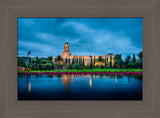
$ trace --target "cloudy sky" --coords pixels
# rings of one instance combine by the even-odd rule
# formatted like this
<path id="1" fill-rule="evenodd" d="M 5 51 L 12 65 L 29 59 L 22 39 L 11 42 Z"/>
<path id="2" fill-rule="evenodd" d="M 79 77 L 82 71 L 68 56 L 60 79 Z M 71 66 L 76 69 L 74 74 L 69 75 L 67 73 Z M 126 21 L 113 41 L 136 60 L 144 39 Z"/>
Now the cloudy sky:
<path id="1" fill-rule="evenodd" d="M 26 56 L 28 51 L 31 50 L 31 56 L 34 57 L 36 56 L 43 57 L 53 56 L 54 57 L 61 54 L 64 49 L 64 45 L 67 39 L 70 46 L 70 51 L 72 55 L 105 55 L 109 53 L 118 54 L 122 54 L 123 58 L 128 55 L 133 55 L 134 52 L 136 54 L 142 51 L 142 18 L 18 18 L 18 56 Z"/>

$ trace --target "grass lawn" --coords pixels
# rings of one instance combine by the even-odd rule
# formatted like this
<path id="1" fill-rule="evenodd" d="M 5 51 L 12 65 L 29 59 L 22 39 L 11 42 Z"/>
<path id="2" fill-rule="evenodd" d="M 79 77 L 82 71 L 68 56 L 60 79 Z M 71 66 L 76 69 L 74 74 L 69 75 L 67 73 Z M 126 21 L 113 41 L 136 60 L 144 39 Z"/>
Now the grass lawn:
<path id="1" fill-rule="evenodd" d="M 37 73 L 42 72 L 143 72 L 143 70 L 141 69 L 116 69 L 110 68 L 112 69 L 79 69 L 65 70 L 31 70 L 28 72 L 39 72 Z M 20 73 L 24 73 L 29 71 L 17 71 Z"/>

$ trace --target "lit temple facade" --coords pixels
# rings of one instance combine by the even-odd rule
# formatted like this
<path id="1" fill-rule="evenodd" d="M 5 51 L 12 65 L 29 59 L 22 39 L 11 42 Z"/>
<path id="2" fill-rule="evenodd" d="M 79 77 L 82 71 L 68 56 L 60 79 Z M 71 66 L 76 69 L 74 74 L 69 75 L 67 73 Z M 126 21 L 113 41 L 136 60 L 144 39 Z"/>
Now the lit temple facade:
<path id="1" fill-rule="evenodd" d="M 66 59 L 67 61 L 67 63 L 72 63 L 72 61 L 73 61 L 80 64 L 81 63 L 84 61 L 84 65 L 86 66 L 90 65 L 91 61 L 91 56 L 92 58 L 92 64 L 94 64 L 94 60 L 98 59 L 100 56 L 94 55 L 96 56 L 92 55 L 85 56 L 75 55 L 71 55 L 70 48 L 68 41 L 66 41 L 66 43 L 64 45 L 64 51 L 62 53 L 61 57 L 63 58 L 63 62 L 60 62 L 64 64 L 66 63 Z M 114 65 L 114 59 L 115 55 L 111 54 L 107 54 L 109 55 L 105 55 L 101 56 L 103 59 L 107 61 L 107 59 L 109 64 L 110 60 L 112 61 L 112 65 Z M 54 59 L 53 57 L 53 62 L 56 63 L 57 63 L 55 60 L 56 56 Z M 99 65 L 99 63 L 95 61 L 95 65 Z M 104 65 L 104 64 L 105 63 L 101 64 Z"/>

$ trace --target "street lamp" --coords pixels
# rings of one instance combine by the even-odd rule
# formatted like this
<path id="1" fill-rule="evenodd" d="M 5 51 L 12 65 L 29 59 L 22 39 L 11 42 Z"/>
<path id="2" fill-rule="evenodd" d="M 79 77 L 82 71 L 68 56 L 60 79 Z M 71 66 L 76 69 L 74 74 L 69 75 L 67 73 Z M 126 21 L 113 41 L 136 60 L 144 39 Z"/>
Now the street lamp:
<path id="1" fill-rule="evenodd" d="M 29 60 L 29 55 L 31 55 L 31 54 L 30 50 L 27 54 L 28 62 L 27 66 L 27 70 L 28 72 Z"/>

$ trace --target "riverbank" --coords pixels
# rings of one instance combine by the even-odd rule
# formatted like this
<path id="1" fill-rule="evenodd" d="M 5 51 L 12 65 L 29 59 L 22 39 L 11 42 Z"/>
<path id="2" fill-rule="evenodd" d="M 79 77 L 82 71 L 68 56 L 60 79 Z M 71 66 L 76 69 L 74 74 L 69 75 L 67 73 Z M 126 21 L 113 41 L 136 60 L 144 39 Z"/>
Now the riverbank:
<path id="1" fill-rule="evenodd" d="M 115 75 L 142 75 L 142 72 L 18 72 L 19 75 L 24 75 L 28 74 L 26 75 L 33 74 L 100 74 Z"/>
<path id="2" fill-rule="evenodd" d="M 77 69 L 73 70 L 75 69 L 69 70 L 30 70 L 29 72 L 27 71 L 18 71 L 18 74 L 108 74 L 112 75 L 113 73 L 113 75 L 117 74 L 130 75 L 142 75 L 142 71 L 143 73 L 142 69 L 115 69 L 111 68 L 113 69 Z"/>

